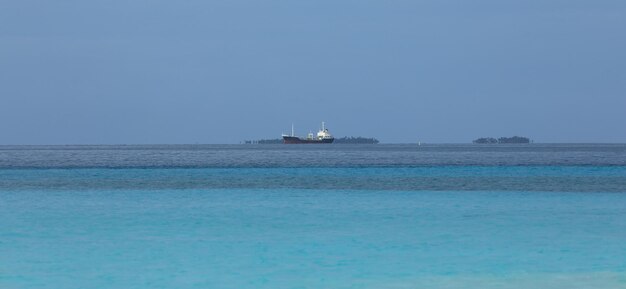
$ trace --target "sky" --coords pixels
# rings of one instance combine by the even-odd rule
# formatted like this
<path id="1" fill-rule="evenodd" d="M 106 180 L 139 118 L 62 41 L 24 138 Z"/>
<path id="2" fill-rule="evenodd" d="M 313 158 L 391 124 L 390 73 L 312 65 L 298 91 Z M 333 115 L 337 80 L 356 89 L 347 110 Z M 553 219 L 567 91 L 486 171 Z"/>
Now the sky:
<path id="1" fill-rule="evenodd" d="M 18 0 L 0 0 L 0 144 L 134 144 L 237 143 L 248 139 L 277 138 L 295 125 L 296 135 L 316 131 L 323 120 L 333 135 L 375 137 L 386 143 L 467 143 L 478 137 L 526 136 L 538 142 L 626 142 L 626 1 L 534 0 L 379 0 L 327 0 L 311 1 L 289 0 L 200 0 L 178 1 L 138 0 Z"/>

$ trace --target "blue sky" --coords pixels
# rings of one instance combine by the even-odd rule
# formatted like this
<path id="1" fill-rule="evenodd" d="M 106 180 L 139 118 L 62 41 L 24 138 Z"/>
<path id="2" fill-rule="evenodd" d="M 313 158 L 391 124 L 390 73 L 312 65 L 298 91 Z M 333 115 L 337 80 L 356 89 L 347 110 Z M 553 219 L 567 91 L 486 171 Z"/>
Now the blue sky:
<path id="1" fill-rule="evenodd" d="M 373 136 L 384 142 L 469 142 L 476 137 L 522 135 L 540 142 L 626 142 L 626 1 L 505 1 L 446 1 L 292 1 L 159 1 L 151 0 L 63 1 L 0 0 L 0 144 L 237 143 L 245 139 L 278 137 L 295 123 L 299 135 L 316 129 L 323 120 L 335 135 Z"/>

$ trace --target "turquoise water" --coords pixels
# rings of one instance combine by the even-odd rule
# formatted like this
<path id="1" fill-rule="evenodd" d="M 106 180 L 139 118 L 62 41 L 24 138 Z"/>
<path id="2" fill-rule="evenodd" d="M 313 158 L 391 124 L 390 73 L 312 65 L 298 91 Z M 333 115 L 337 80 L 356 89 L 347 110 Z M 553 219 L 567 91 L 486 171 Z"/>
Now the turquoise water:
<path id="1" fill-rule="evenodd" d="M 414 151 L 376 146 L 357 148 L 286 148 L 282 158 L 279 148 L 275 165 L 210 165 L 213 157 L 194 160 L 204 165 L 163 165 L 159 162 L 173 154 L 188 154 L 177 150 L 151 152 L 146 147 L 138 153 L 151 155 L 132 160 L 140 165 L 128 166 L 128 157 L 113 161 L 117 151 L 90 149 L 88 158 L 74 149 L 13 149 L 0 151 L 0 248 L 0 288 L 626 288 L 626 167 L 618 163 L 624 160 L 624 148 L 565 149 L 512 149 L 506 153 L 516 164 L 449 164 L 455 154 L 468 156 L 467 148 L 448 149 L 443 156 L 427 151 L 435 162 L 410 165 L 390 162 L 385 150 L 406 160 Z M 292 165 L 295 151 L 307 158 L 324 153 L 344 155 L 342 165 Z M 529 153 L 556 154 L 565 161 L 570 153 L 578 156 L 571 165 L 523 161 Z M 74 155 L 70 165 L 53 165 L 60 155 Z M 234 157 L 264 149 L 235 148 Z M 22 166 L 26 154 L 32 163 L 47 162 L 49 166 Z M 488 150 L 471 153 L 470 159 L 493 153 Z M 614 156 L 609 163 L 597 162 L 598 157 Z M 212 147 L 204 147 L 201 154 L 211 155 Z M 133 151 L 124 150 L 120 153 L 133 157 Z M 90 154 L 100 151 L 100 159 Z"/>

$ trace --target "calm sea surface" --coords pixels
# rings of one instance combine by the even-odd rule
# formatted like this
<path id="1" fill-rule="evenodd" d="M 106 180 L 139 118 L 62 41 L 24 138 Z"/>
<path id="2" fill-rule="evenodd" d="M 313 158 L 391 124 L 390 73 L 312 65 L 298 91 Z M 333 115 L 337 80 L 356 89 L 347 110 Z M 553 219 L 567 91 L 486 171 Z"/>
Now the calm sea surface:
<path id="1" fill-rule="evenodd" d="M 626 145 L 581 144 L 577 145 L 530 145 L 184 145 L 120 146 L 0 146 L 0 288 L 376 288 L 626 288 Z"/>

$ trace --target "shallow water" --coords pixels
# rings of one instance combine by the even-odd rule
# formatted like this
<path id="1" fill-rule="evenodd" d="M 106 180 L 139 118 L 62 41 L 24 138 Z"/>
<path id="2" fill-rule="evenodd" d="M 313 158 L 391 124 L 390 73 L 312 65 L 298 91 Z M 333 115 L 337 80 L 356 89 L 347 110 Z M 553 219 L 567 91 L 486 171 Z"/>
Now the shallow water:
<path id="1" fill-rule="evenodd" d="M 0 147 L 0 288 L 626 288 L 626 146 L 616 145 L 446 146 L 418 147 L 410 145 L 380 146 L 239 146 L 71 147 Z M 324 156 L 321 162 L 310 161 Z"/>

